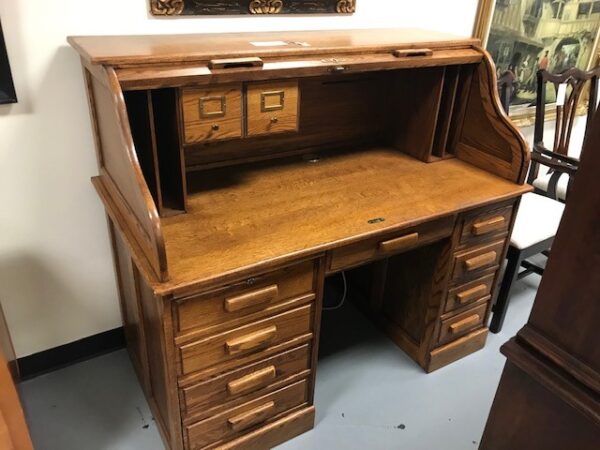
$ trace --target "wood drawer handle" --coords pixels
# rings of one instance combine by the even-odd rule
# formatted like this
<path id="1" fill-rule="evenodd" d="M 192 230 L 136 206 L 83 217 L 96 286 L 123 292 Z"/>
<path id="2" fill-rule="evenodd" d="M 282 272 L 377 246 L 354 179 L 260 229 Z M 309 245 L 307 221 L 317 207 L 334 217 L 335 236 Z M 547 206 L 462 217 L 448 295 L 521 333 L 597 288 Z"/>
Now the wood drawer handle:
<path id="1" fill-rule="evenodd" d="M 416 231 L 415 233 L 410 234 L 393 239 L 387 241 L 383 241 L 379 243 L 378 247 L 380 251 L 385 252 L 391 252 L 399 250 L 418 243 L 419 235 Z"/>
<path id="2" fill-rule="evenodd" d="M 208 66 L 210 70 L 221 69 L 248 68 L 259 67 L 263 67 L 264 64 L 262 59 L 258 57 L 246 57 L 244 58 L 218 59 L 214 59 L 209 61 Z"/>
<path id="3" fill-rule="evenodd" d="M 480 317 L 477 313 L 466 318 L 456 322 L 450 325 L 450 333 L 454 334 L 459 333 L 473 326 L 478 324 L 480 321 Z"/>
<path id="4" fill-rule="evenodd" d="M 270 381 L 274 380 L 276 376 L 276 368 L 272 365 L 230 382 L 227 385 L 227 389 L 230 395 L 235 395 L 246 392 L 263 385 Z"/>
<path id="5" fill-rule="evenodd" d="M 233 431 L 241 431 L 265 420 L 272 416 L 275 410 L 275 404 L 272 400 L 262 405 L 228 419 L 228 424 Z"/>
<path id="6" fill-rule="evenodd" d="M 425 48 L 418 49 L 412 49 L 394 50 L 393 53 L 394 56 L 399 58 L 404 57 L 417 57 L 432 56 L 433 52 L 431 49 Z"/>
<path id="7" fill-rule="evenodd" d="M 484 296 L 487 292 L 487 286 L 485 283 L 480 285 L 476 286 L 467 290 L 457 293 L 456 296 L 457 299 L 460 304 L 464 304 L 480 297 Z"/>
<path id="8" fill-rule="evenodd" d="M 225 342 L 225 346 L 227 354 L 234 355 L 245 351 L 254 349 L 264 345 L 273 340 L 277 332 L 277 327 L 274 325 L 234 339 Z"/>
<path id="9" fill-rule="evenodd" d="M 464 263 L 467 271 L 472 271 L 480 269 L 487 266 L 496 261 L 497 257 L 496 251 L 491 251 L 486 253 L 485 253 L 466 260 Z"/>
<path id="10" fill-rule="evenodd" d="M 489 219 L 479 222 L 474 223 L 471 230 L 471 233 L 476 236 L 480 236 L 500 229 L 504 227 L 505 223 L 505 216 L 496 216 Z"/>
<path id="11" fill-rule="evenodd" d="M 226 298 L 224 304 L 224 309 L 228 312 L 234 312 L 253 306 L 270 302 L 278 297 L 278 285 L 274 284 L 248 293 L 237 296 Z"/>

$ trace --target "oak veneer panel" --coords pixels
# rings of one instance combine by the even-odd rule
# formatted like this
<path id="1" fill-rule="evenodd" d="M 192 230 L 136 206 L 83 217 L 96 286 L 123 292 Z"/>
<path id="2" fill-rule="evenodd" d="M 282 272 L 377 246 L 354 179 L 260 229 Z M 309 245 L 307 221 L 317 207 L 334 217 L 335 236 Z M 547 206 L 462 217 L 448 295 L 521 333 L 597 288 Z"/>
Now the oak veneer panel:
<path id="1" fill-rule="evenodd" d="M 369 51 L 395 50 L 399 48 L 451 48 L 471 46 L 480 43 L 477 39 L 457 37 L 453 35 L 416 29 L 381 29 L 375 30 L 280 31 L 276 32 L 178 35 L 124 36 L 72 36 L 68 38 L 69 43 L 87 60 L 94 64 L 107 64 L 118 65 L 143 63 L 207 61 L 235 56 L 304 55 L 325 52 L 362 53 Z M 251 43 L 262 41 L 283 41 L 293 43 L 289 45 L 273 47 L 259 47 Z M 307 42 L 309 46 L 294 44 L 299 42 Z"/>
<path id="2" fill-rule="evenodd" d="M 195 190 L 188 199 L 188 214 L 162 219 L 172 280 L 162 285 L 161 289 L 189 286 L 195 282 L 207 281 L 239 269 L 258 267 L 257 262 L 274 263 L 292 255 L 297 256 L 349 244 L 360 239 L 412 226 L 417 223 L 519 195 L 530 190 L 527 186 L 512 183 L 458 160 L 446 160 L 431 164 L 421 162 L 392 149 L 380 148 L 367 151 L 341 154 L 323 159 L 317 164 L 310 164 L 299 159 L 275 164 L 264 163 L 246 167 L 244 171 L 239 167 L 202 173 Z M 374 218 L 386 218 L 383 222 L 372 224 L 367 221 Z"/>

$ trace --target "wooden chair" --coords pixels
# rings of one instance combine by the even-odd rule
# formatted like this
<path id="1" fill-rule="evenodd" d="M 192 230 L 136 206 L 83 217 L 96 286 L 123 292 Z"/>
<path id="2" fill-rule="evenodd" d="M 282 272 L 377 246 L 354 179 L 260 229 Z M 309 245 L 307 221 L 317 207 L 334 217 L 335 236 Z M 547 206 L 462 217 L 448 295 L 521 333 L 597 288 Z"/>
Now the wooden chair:
<path id="1" fill-rule="evenodd" d="M 562 216 L 566 199 L 579 165 L 578 159 L 567 156 L 575 117 L 585 86 L 589 82 L 590 88 L 585 135 L 588 135 L 588 127 L 597 107 L 597 87 L 600 67 L 587 72 L 576 69 L 571 69 L 559 75 L 542 70 L 537 73 L 538 78 L 534 139 L 528 183 L 533 184 L 536 192 L 524 195 L 518 211 L 507 254 L 507 264 L 495 304 L 489 330 L 497 334 L 501 330 L 507 310 L 511 288 L 515 280 L 520 279 L 532 273 L 543 274 L 543 268 L 527 259 L 538 254 L 548 255 Z M 545 94 L 547 82 L 553 83 L 558 93 L 560 85 L 564 83 L 568 88 L 565 93 L 564 103 L 557 106 L 553 152 L 544 145 Z M 542 166 L 546 172 L 540 177 Z M 522 266 L 524 271 L 519 272 Z"/>

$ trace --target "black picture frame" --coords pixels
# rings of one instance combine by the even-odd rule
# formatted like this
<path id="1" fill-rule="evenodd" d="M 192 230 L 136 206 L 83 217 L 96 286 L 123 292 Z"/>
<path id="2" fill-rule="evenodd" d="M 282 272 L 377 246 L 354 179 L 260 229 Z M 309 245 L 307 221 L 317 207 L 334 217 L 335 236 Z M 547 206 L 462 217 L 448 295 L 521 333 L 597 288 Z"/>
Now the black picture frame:
<path id="1" fill-rule="evenodd" d="M 0 20 L 0 104 L 9 104 L 17 102 L 17 98 L 10 67 L 7 51 L 3 34 L 2 25 Z"/>

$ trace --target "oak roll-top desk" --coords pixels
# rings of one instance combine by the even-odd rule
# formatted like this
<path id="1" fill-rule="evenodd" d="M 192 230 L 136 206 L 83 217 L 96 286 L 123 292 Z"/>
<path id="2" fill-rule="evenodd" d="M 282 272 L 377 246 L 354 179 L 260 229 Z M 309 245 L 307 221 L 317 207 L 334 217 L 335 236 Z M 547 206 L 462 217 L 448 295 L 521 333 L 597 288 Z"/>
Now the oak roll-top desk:
<path id="1" fill-rule="evenodd" d="M 415 30 L 367 30 L 166 36 L 74 37 L 68 40 L 82 57 L 96 139 L 99 175 L 92 180 L 107 212 L 129 351 L 167 446 L 173 449 L 228 448 L 269 448 L 313 427 L 313 399 L 324 279 L 344 270 L 352 287 L 363 293 L 359 307 L 425 371 L 432 371 L 483 347 L 491 301 L 520 196 L 531 189 L 523 184 L 529 161 L 528 146 L 500 109 L 493 65 L 477 41 Z"/>

